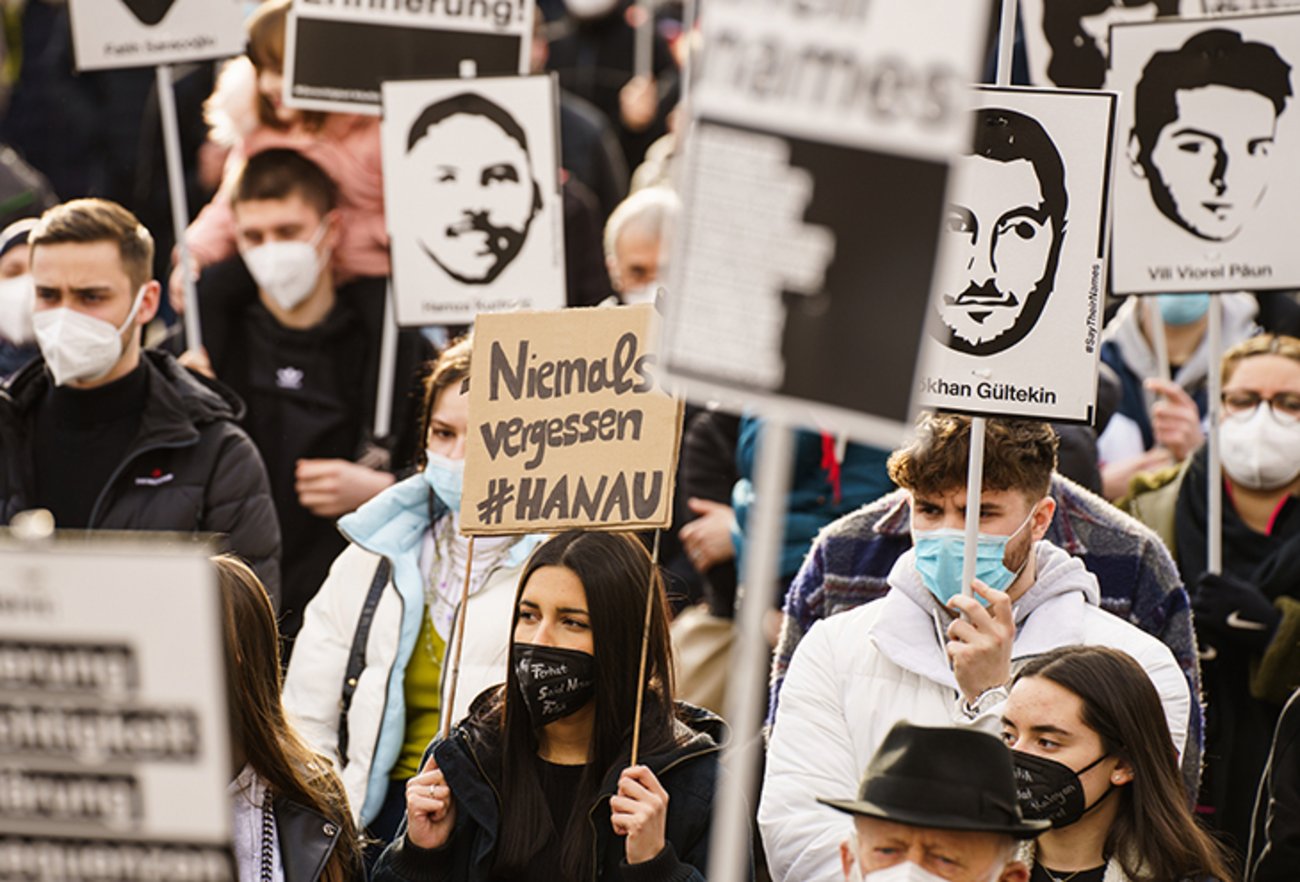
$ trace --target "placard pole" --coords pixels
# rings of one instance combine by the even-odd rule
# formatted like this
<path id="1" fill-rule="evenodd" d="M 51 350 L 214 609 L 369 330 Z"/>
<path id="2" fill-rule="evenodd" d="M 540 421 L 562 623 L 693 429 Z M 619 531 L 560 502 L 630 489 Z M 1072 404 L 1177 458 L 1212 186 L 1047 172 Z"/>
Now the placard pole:
<path id="1" fill-rule="evenodd" d="M 468 539 L 467 555 L 464 582 L 457 617 L 452 667 L 444 700 L 441 704 L 441 736 L 444 740 L 449 737 L 452 723 L 459 678 L 465 627 L 473 564 L 475 536 L 471 535 Z"/>
<path id="2" fill-rule="evenodd" d="M 638 762 L 648 649 L 653 611 L 656 594 L 656 572 L 659 565 L 661 530 L 657 528 L 654 533 L 652 554 L 644 616 L 643 627 L 632 742 L 629 766 L 635 766 Z"/>
<path id="3" fill-rule="evenodd" d="M 156 85 L 175 239 L 184 293 L 184 322 L 187 350 L 194 351 L 202 348 L 201 328 L 192 258 L 185 235 L 189 217 L 181 152 L 179 128 L 171 66 L 165 64 L 156 66 Z"/>
<path id="4" fill-rule="evenodd" d="M 1145 312 L 1145 326 L 1150 337 L 1150 341 L 1157 368 L 1157 376 L 1167 382 L 1171 381 L 1172 375 L 1169 359 L 1165 323 L 1156 298 L 1158 295 L 1142 298 L 1141 305 Z"/>
<path id="5" fill-rule="evenodd" d="M 1222 352 L 1222 300 L 1220 295 L 1212 293 L 1208 312 L 1207 343 L 1207 413 L 1208 419 L 1207 496 L 1207 572 L 1218 574 L 1222 568 L 1222 471 L 1220 455 L 1219 430 L 1222 385 L 1220 367 Z"/>
<path id="6" fill-rule="evenodd" d="M 641 17 L 635 29 L 634 59 L 634 73 L 636 77 L 643 78 L 650 77 L 653 72 L 653 57 L 656 5 L 654 0 L 641 0 L 635 5 Z"/>
<path id="7" fill-rule="evenodd" d="M 752 811 L 749 800 L 756 792 L 758 764 L 762 748 L 760 726 L 772 653 L 763 634 L 763 619 L 772 605 L 772 591 L 779 578 L 779 557 L 791 474 L 793 430 L 776 418 L 765 420 L 758 450 L 755 505 L 748 525 L 742 585 L 738 586 L 739 605 L 735 640 L 728 663 L 733 676 L 728 687 L 726 719 L 731 723 L 733 736 L 723 752 L 722 763 L 728 774 L 722 777 L 715 801 L 707 878 L 712 882 L 741 882 L 749 878 Z"/>
<path id="8" fill-rule="evenodd" d="M 391 432 L 392 404 L 396 371 L 398 328 L 395 312 L 395 296 L 390 279 L 385 288 L 385 298 L 383 324 L 381 332 L 376 397 L 374 412 L 373 431 L 376 440 L 386 438 Z"/>
<path id="9" fill-rule="evenodd" d="M 972 582 L 976 570 L 979 524 L 984 465 L 984 454 L 987 420 L 984 416 L 971 417 L 966 502 L 961 593 L 968 597 L 972 595 Z"/>
<path id="10" fill-rule="evenodd" d="M 1011 82 L 1011 75 L 1014 50 L 1014 46 L 1018 0 L 1002 0 L 1000 17 L 996 73 L 996 86 L 1009 86 Z"/>

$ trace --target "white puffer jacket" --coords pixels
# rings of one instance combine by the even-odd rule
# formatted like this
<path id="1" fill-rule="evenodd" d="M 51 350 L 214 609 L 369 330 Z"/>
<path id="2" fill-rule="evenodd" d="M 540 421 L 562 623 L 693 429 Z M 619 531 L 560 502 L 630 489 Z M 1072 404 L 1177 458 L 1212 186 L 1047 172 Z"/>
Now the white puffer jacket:
<path id="1" fill-rule="evenodd" d="M 307 606 L 286 676 L 283 700 L 291 721 L 310 746 L 334 761 L 344 783 L 355 819 L 364 827 L 378 814 L 386 794 L 390 773 L 399 758 L 405 734 L 404 676 L 422 624 L 426 575 L 420 567 L 420 554 L 430 527 L 430 488 L 420 474 L 393 486 L 338 523 L 351 543 L 336 560 L 318 594 Z M 527 558 L 542 538 L 527 535 L 514 543 L 469 601 L 465 621 L 465 640 L 452 720 L 463 718 L 473 698 L 490 686 L 505 681 L 512 610 L 518 579 Z M 365 660 L 350 707 L 346 766 L 339 759 L 340 700 L 347 664 L 361 612 L 382 557 L 389 559 L 392 569 L 375 611 L 365 648 Z M 451 665 L 443 664 L 444 696 Z M 455 641 L 449 641 L 446 658 L 451 659 Z"/>
<path id="2" fill-rule="evenodd" d="M 973 726 L 1000 735 L 1001 704 L 972 721 L 961 712 L 958 686 L 947 662 L 938 604 L 920 582 L 911 550 L 899 558 L 888 579 L 892 590 L 882 599 L 818 622 L 799 645 L 788 670 L 770 740 L 758 817 L 771 873 L 775 881 L 823 882 L 842 878 L 838 845 L 852 832 L 849 816 L 816 802 L 818 797 L 851 799 L 870 760 L 892 726 L 901 720 L 924 726 Z M 1095 579 L 1078 560 L 1048 542 L 1036 545 L 1037 580 L 1014 607 L 1017 631 L 1013 646 L 1013 664 L 1058 647 L 1077 644 L 1109 646 L 1129 653 L 1145 668 L 1160 695 L 1175 745 L 1182 755 L 1192 701 L 1188 684 L 1168 648 L 1155 638 L 1098 607 L 1099 593 Z"/>

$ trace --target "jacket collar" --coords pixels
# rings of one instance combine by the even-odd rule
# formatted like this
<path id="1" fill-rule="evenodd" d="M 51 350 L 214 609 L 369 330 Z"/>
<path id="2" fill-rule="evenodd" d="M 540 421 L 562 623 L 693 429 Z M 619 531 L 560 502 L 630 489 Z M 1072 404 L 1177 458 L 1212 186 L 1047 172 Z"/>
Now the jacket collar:
<path id="1" fill-rule="evenodd" d="M 286 882 L 318 882 L 342 832 L 338 825 L 314 810 L 279 795 L 274 800 L 274 811 L 281 856 Z"/>
<path id="2" fill-rule="evenodd" d="M 432 490 L 422 474 L 418 473 L 397 483 L 338 521 L 338 530 L 351 542 L 367 550 L 393 560 L 409 555 L 418 555 L 424 534 L 433 523 L 449 513 L 448 507 Z M 503 564 L 509 567 L 521 565 L 545 537 L 537 534 L 526 534 L 518 538 L 507 551 Z"/>
<path id="3" fill-rule="evenodd" d="M 880 601 L 879 613 L 868 629 L 868 636 L 883 655 L 899 667 L 954 690 L 958 686 L 948 663 L 944 647 L 946 626 L 951 620 L 922 582 L 915 566 L 915 551 L 909 550 L 897 560 L 887 579 L 892 590 Z M 1082 641 L 1084 608 L 1099 604 L 1099 590 L 1095 579 L 1078 560 L 1046 541 L 1036 544 L 1037 580 L 1013 608 L 1017 630 L 1013 644 L 1013 660 L 1040 654 L 1058 646 L 1075 644 Z"/>

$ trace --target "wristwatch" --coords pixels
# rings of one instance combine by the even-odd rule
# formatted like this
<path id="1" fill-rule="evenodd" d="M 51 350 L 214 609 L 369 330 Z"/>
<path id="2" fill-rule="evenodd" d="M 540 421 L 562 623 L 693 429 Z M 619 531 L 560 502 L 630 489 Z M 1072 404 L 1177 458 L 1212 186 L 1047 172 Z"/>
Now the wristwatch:
<path id="1" fill-rule="evenodd" d="M 961 705 L 962 713 L 969 719 L 973 720 L 987 713 L 1000 703 L 1006 701 L 1009 695 L 1008 689 L 1003 684 L 984 689 L 973 701 L 962 700 Z"/>

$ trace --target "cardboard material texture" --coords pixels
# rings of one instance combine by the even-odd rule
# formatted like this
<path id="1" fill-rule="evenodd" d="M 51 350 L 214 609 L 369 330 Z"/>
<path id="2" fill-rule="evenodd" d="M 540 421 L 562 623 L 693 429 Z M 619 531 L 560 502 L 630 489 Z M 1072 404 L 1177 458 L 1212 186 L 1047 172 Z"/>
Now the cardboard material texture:
<path id="1" fill-rule="evenodd" d="M 0 754 L 5 757 L 0 825 L 0 848 L 10 866 L 59 867 L 59 878 L 89 878 L 106 865 L 137 868 L 120 878 L 235 879 L 228 851 L 231 835 L 229 730 L 219 596 L 206 545 L 134 534 L 88 540 L 64 539 L 28 544 L 0 535 Z"/>
<path id="2" fill-rule="evenodd" d="M 461 532 L 474 535 L 561 531 L 572 528 L 601 529 L 658 528 L 670 524 L 683 406 L 663 389 L 654 342 L 655 313 L 650 305 L 484 315 L 476 323 L 472 359 L 475 369 L 469 390 L 470 421 L 461 512 Z"/>
<path id="3" fill-rule="evenodd" d="M 143 67 L 218 59 L 236 55 L 244 51 L 245 37 L 242 25 L 244 6 L 241 0 L 70 0 L 69 9 L 76 67 L 82 71 L 103 69 Z"/>

